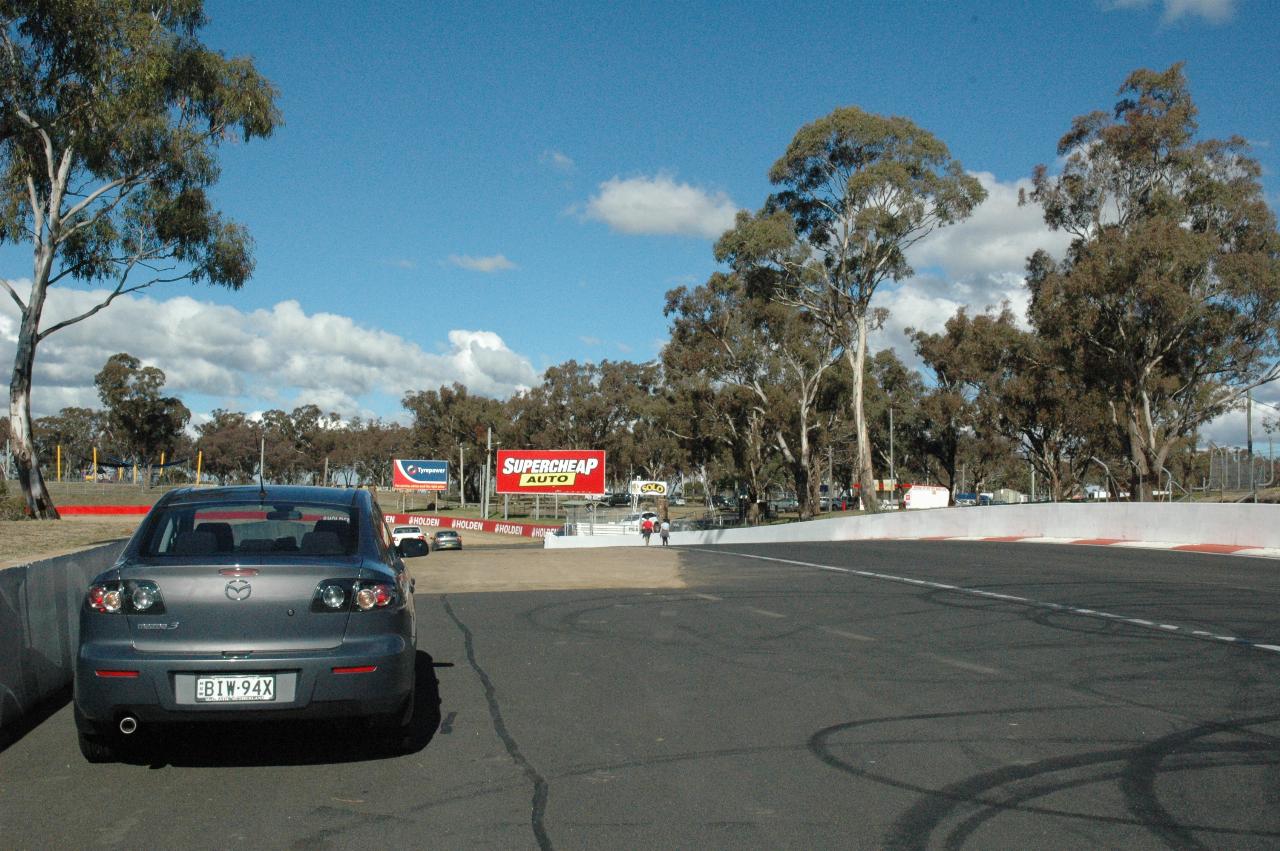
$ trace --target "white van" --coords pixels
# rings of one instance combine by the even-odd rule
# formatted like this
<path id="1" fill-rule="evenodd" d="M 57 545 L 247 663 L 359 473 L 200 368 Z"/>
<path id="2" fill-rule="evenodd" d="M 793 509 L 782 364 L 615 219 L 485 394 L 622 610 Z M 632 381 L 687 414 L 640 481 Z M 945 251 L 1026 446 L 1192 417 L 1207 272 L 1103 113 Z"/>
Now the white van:
<path id="1" fill-rule="evenodd" d="M 903 508 L 908 509 L 923 509 L 945 507 L 949 505 L 949 491 L 946 487 L 923 485 L 912 485 L 906 492 L 903 498 Z"/>

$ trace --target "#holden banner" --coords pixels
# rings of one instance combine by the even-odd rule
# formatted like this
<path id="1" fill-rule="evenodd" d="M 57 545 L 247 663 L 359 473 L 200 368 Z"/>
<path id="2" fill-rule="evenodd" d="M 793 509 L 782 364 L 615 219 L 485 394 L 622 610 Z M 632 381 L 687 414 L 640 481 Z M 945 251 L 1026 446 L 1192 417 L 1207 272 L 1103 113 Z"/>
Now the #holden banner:
<path id="1" fill-rule="evenodd" d="M 393 459 L 393 489 L 445 491 L 448 483 L 448 462 L 441 460 L 407 460 Z"/>
<path id="2" fill-rule="evenodd" d="M 605 452 L 601 450 L 499 450 L 497 454 L 497 492 L 503 494 L 601 494 L 605 492 Z"/>

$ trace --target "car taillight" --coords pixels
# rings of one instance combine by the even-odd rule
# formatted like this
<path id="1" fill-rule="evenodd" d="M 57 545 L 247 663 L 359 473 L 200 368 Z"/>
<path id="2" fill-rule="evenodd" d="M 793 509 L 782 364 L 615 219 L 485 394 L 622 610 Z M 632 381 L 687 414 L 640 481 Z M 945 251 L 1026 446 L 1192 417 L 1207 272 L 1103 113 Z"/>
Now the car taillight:
<path id="1" fill-rule="evenodd" d="M 123 606 L 123 595 L 119 586 L 95 585 L 88 590 L 88 603 L 90 607 L 101 613 L 119 613 Z"/>
<path id="2" fill-rule="evenodd" d="M 375 608 L 383 608 L 389 605 L 394 599 L 394 589 L 390 585 L 378 583 L 376 584 L 362 585 L 356 593 L 355 602 L 358 609 L 362 611 L 368 611 Z"/>
<path id="3" fill-rule="evenodd" d="M 332 579 L 321 582 L 317 587 L 313 598 L 312 611 L 333 613 L 353 611 L 368 611 L 389 606 L 396 601 L 395 588 L 392 584 L 378 583 L 366 583 L 345 579 Z"/>
<path id="4" fill-rule="evenodd" d="M 123 583 L 99 584 L 90 587 L 87 594 L 87 606 L 101 613 L 152 614 L 164 614 L 164 606 L 160 591 L 155 582 L 145 580 L 137 581 L 131 580 Z"/>

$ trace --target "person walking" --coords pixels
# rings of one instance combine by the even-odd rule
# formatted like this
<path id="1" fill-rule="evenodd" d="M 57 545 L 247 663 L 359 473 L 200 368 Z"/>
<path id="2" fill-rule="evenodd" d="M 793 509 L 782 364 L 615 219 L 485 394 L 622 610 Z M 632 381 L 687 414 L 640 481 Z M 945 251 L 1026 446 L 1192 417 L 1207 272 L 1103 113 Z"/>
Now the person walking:
<path id="1" fill-rule="evenodd" d="M 653 531 L 653 518 L 645 517 L 641 524 L 641 533 L 645 544 L 647 547 L 650 543 L 651 535 Z"/>
<path id="2" fill-rule="evenodd" d="M 670 532 L 670 524 L 667 519 L 663 519 L 660 525 L 660 533 L 661 543 L 664 547 L 669 545 L 668 540 Z"/>

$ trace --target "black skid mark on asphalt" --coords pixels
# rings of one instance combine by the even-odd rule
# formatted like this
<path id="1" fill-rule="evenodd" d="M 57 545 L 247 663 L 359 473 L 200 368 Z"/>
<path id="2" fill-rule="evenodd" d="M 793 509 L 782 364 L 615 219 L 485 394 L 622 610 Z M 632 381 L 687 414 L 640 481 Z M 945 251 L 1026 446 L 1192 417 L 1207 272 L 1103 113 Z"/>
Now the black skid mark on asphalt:
<path id="1" fill-rule="evenodd" d="M 532 784 L 533 788 L 531 807 L 531 826 L 539 848 L 547 851 L 554 848 L 545 826 L 545 817 L 549 794 L 549 786 L 546 780 L 524 755 L 505 723 L 493 681 L 479 664 L 476 656 L 473 632 L 460 619 L 450 605 L 447 595 L 440 598 L 445 611 L 462 633 L 467 658 L 470 665 L 482 682 L 485 696 L 494 729 L 512 760 L 521 770 Z"/>
<path id="2" fill-rule="evenodd" d="M 611 625 L 596 625 L 585 621 L 593 616 L 614 613 L 620 608 L 631 609 L 657 605 L 696 607 L 711 605 L 733 607 L 758 601 L 765 602 L 777 599 L 777 593 L 724 594 L 716 601 L 705 600 L 690 592 L 677 593 L 612 595 L 545 604 L 523 612 L 519 617 L 533 628 L 543 631 L 628 643 L 648 647 L 656 644 L 671 647 L 724 664 L 765 671 L 776 670 L 768 665 L 742 664 L 741 653 L 745 647 L 752 646 L 761 654 L 768 655 L 774 652 L 769 645 L 777 638 L 777 633 L 769 633 L 748 639 L 736 634 L 730 637 L 721 630 L 697 630 L 673 623 L 673 635 L 691 636 L 698 640 L 697 644 L 659 638 L 648 632 L 622 632 Z M 792 599 L 846 597 L 846 593 L 791 594 Z M 813 627 L 807 624 L 783 630 L 786 634 L 801 633 Z"/>
<path id="3" fill-rule="evenodd" d="M 824 763 L 852 776 L 923 795 L 895 821 L 881 845 L 886 848 L 909 849 L 932 847 L 959 848 L 988 820 L 1008 812 L 1052 816 L 1086 823 L 1128 825 L 1144 828 L 1170 847 L 1192 849 L 1210 848 L 1197 835 L 1241 837 L 1276 843 L 1280 830 L 1255 830 L 1218 825 L 1179 823 L 1159 799 L 1155 786 L 1159 776 L 1176 771 L 1199 771 L 1230 767 L 1262 767 L 1273 771 L 1280 766 L 1280 737 L 1250 728 L 1280 721 L 1280 714 L 1200 724 L 1146 744 L 1053 757 L 1030 764 L 1006 766 L 935 789 L 889 777 L 854 766 L 837 755 L 835 737 L 848 731 L 890 724 L 991 715 L 1017 715 L 1058 711 L 1064 707 L 925 714 L 871 719 L 827 727 L 810 737 L 810 751 Z M 1073 788 L 1115 781 L 1131 816 L 1107 816 L 1033 805 L 1027 802 Z M 948 819 L 969 813 L 942 837 L 934 837 Z M 1208 741 L 1210 736 L 1236 735 L 1230 741 Z M 862 744 L 883 745 L 879 740 Z"/>

